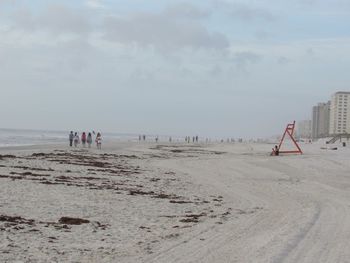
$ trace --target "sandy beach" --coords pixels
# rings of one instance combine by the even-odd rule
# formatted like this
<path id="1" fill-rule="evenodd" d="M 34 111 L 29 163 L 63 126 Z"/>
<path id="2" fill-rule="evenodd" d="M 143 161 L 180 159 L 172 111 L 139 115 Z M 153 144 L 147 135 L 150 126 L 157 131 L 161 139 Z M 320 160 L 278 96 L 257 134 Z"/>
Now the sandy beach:
<path id="1" fill-rule="evenodd" d="M 350 148 L 340 147 L 335 151 L 321 149 L 319 144 L 303 144 L 304 155 L 269 157 L 271 144 L 163 144 L 122 142 L 109 145 L 101 151 L 94 149 L 70 148 L 65 145 L 55 145 L 3 148 L 0 152 L 0 262 L 325 262 L 350 262 L 350 239 Z"/>

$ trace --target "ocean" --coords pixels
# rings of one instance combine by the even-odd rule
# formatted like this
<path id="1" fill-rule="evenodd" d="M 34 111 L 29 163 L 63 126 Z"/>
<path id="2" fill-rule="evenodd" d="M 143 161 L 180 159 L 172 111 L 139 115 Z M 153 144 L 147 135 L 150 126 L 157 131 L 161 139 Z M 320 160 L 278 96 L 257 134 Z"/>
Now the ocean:
<path id="1" fill-rule="evenodd" d="M 0 129 L 0 147 L 25 146 L 36 145 L 51 144 L 55 144 L 68 143 L 68 139 L 69 131 L 56 131 L 34 130 L 8 129 Z M 106 133 L 102 133 L 104 141 L 115 140 L 123 141 L 134 140 L 138 140 L 138 135 L 130 134 Z"/>

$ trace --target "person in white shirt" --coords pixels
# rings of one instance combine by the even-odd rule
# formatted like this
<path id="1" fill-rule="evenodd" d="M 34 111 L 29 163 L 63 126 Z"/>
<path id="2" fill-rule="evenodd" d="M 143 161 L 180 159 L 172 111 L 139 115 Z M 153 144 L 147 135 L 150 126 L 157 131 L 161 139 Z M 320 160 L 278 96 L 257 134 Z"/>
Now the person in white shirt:
<path id="1" fill-rule="evenodd" d="M 102 145 L 102 137 L 100 132 L 98 132 L 95 140 L 98 150 L 99 149 L 103 148 L 101 147 Z"/>
<path id="2" fill-rule="evenodd" d="M 74 140 L 74 146 L 77 147 L 80 142 L 80 139 L 78 133 L 75 133 Z"/>

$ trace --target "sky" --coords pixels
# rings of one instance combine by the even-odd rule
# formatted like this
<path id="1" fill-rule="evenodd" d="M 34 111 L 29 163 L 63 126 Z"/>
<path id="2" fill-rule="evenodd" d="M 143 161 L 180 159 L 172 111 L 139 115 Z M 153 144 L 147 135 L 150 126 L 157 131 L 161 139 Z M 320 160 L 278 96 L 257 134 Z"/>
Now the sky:
<path id="1" fill-rule="evenodd" d="M 197 134 L 204 137 L 230 137 L 257 138 L 280 134 L 287 123 L 296 120 L 310 119 L 312 106 L 318 103 L 327 101 L 335 91 L 350 91 L 350 0 L 194 0 L 190 1 L 160 0 L 45 0 L 0 0 L 0 128 L 14 128 L 64 130 L 98 130 L 112 132 L 186 136 Z"/>

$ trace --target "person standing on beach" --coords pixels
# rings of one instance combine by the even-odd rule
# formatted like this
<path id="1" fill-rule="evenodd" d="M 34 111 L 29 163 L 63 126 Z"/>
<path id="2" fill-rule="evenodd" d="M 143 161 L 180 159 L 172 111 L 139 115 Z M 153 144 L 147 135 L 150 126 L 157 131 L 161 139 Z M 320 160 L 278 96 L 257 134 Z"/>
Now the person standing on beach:
<path id="1" fill-rule="evenodd" d="M 77 147 L 78 145 L 80 140 L 79 137 L 78 133 L 76 132 L 74 136 L 74 146 Z"/>
<path id="2" fill-rule="evenodd" d="M 102 144 L 102 137 L 100 132 L 98 132 L 95 140 L 97 147 L 97 148 L 101 150 L 102 146 L 101 148 Z"/>
<path id="3" fill-rule="evenodd" d="M 92 140 L 92 136 L 91 132 L 89 132 L 87 138 L 88 149 L 89 148 L 91 148 Z"/>
<path id="4" fill-rule="evenodd" d="M 70 148 L 71 146 L 72 148 L 73 144 L 74 135 L 72 130 L 69 135 Z"/>
<path id="5" fill-rule="evenodd" d="M 87 133 L 83 132 L 81 137 L 81 141 L 84 148 L 86 147 L 86 141 L 87 137 L 86 139 L 86 134 Z"/>

